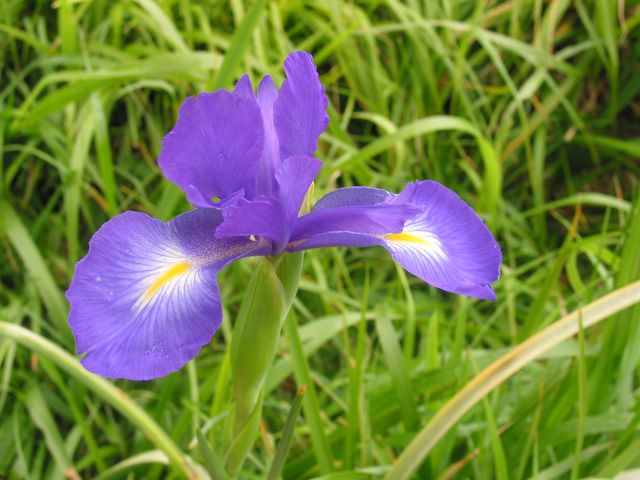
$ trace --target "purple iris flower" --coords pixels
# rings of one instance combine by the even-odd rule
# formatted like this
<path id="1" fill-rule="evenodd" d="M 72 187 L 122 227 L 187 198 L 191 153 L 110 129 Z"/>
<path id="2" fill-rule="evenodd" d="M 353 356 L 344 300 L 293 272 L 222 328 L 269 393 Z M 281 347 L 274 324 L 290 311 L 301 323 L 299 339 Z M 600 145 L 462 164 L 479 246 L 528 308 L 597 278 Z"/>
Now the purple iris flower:
<path id="1" fill-rule="evenodd" d="M 174 129 L 165 137 L 158 163 L 165 176 L 184 190 L 195 209 L 165 223 L 138 212 L 126 212 L 105 223 L 91 238 L 88 254 L 78 264 L 67 296 L 72 306 L 69 320 L 84 367 L 103 376 L 143 380 L 170 374 L 196 356 L 220 325 L 222 314 L 217 275 L 228 263 L 247 256 L 264 256 L 328 246 L 383 246 L 402 267 L 431 285 L 447 291 L 495 301 L 495 295 L 490 284 L 498 278 L 502 251 L 481 219 L 454 192 L 433 181 L 410 182 L 399 195 L 378 188 L 356 187 L 340 188 L 323 197 L 307 215 L 297 216 L 304 198 L 322 164 L 313 157 L 320 134 L 326 129 L 329 120 L 326 112 L 328 101 L 311 56 L 304 52 L 292 52 L 283 64 L 287 76 L 279 91 L 269 75 L 261 81 L 256 94 L 247 75 L 242 77 L 232 92 L 221 90 L 185 100 Z"/>

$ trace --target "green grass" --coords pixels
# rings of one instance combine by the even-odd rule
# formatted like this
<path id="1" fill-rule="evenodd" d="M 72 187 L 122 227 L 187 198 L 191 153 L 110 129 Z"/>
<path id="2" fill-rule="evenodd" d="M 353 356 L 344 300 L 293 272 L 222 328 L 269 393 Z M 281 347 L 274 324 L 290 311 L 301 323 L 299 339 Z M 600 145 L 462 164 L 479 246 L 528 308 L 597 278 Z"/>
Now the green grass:
<path id="1" fill-rule="evenodd" d="M 0 478 L 179 478 L 188 471 L 202 471 L 228 449 L 232 395 L 230 346 L 240 302 L 254 264 L 250 258 L 225 270 L 220 279 L 225 311 L 224 326 L 190 366 L 163 379 L 145 383 L 103 381 L 85 372 L 74 357 L 74 342 L 65 320 L 68 308 L 63 294 L 93 232 L 112 215 L 133 208 L 165 220 L 189 208 L 181 191 L 164 179 L 155 163 L 163 136 L 172 126 L 182 99 L 197 92 L 230 86 L 246 70 L 254 81 L 267 73 L 282 81 L 282 61 L 293 48 L 313 52 L 330 99 L 330 123 L 316 154 L 325 164 L 315 188 L 316 199 L 337 186 L 368 185 L 399 191 L 408 180 L 431 178 L 455 190 L 481 214 L 503 247 L 504 259 L 496 304 L 440 293 L 397 268 L 383 249 L 330 249 L 307 252 L 298 298 L 286 321 L 273 368 L 268 375 L 259 436 L 239 478 L 256 479 L 282 471 L 282 478 L 378 479 L 412 461 L 418 468 L 411 478 L 609 478 L 640 466 L 640 306 L 619 310 L 640 288 L 618 289 L 640 279 L 640 9 L 635 2 L 573 0 L 491 0 L 267 1 L 193 2 L 188 0 L 0 1 L 0 323 L 0 450 Z M 565 341 L 550 336 L 559 319 L 579 308 Z M 615 291 L 592 328 L 587 305 Z M 507 355 L 521 359 L 514 371 L 501 370 Z M 295 394 L 302 383 L 307 389 L 301 400 Z M 202 448 L 200 430 L 212 449 Z"/>

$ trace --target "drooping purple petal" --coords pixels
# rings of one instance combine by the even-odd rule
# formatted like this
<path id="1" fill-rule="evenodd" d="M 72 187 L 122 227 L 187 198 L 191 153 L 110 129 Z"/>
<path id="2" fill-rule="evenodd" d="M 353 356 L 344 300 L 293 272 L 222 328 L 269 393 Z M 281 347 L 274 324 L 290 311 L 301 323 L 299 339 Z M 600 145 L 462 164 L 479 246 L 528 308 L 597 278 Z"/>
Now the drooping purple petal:
<path id="1" fill-rule="evenodd" d="M 295 251 L 322 246 L 340 245 L 355 246 L 382 245 L 391 253 L 394 259 L 410 272 L 432 285 L 447 291 L 495 301 L 495 295 L 490 284 L 498 278 L 501 260 L 500 248 L 486 226 L 473 210 L 452 191 L 434 181 L 425 181 L 409 184 L 399 196 L 378 189 L 360 188 L 342 189 L 332 193 L 319 202 L 320 207 L 298 221 L 287 250 Z M 391 224 L 392 210 L 386 210 L 395 207 L 397 216 Z"/>
<path id="2" fill-rule="evenodd" d="M 385 240 L 386 246 L 394 258 L 406 269 L 428 283 L 444 290 L 489 300 L 495 300 L 495 294 L 490 285 L 499 278 L 501 259 L 501 250 L 487 227 L 469 205 L 464 202 L 456 193 L 436 182 L 430 181 L 424 181 L 409 184 L 395 201 L 411 203 L 422 207 L 423 211 L 406 223 L 401 236 L 387 236 Z"/>
<path id="3" fill-rule="evenodd" d="M 226 264 L 240 257 L 268 253 L 262 244 L 245 239 L 214 239 L 214 230 L 222 220 L 220 212 L 214 208 L 189 212 L 164 223 L 139 212 L 126 212 L 105 223 L 92 238 L 87 256 L 77 264 L 73 280 L 67 294 L 71 307 L 69 323 L 75 337 L 78 353 L 87 353 L 81 361 L 87 369 L 104 376 L 140 380 L 155 378 L 175 371 L 195 356 L 202 346 L 209 342 L 220 323 L 222 315 L 216 276 Z"/>
<path id="4" fill-rule="evenodd" d="M 320 82 L 315 64 L 311 55 L 305 52 L 299 51 L 290 54 L 284 62 L 284 67 L 287 77 L 282 85 L 274 105 L 274 124 L 279 140 L 280 158 L 284 159 L 294 155 L 313 156 L 317 146 L 318 137 L 327 127 L 329 120 L 327 113 L 328 100 L 324 88 Z"/>
<path id="5" fill-rule="evenodd" d="M 419 213 L 419 208 L 409 204 L 391 204 L 384 201 L 396 196 L 381 189 L 365 187 L 350 187 L 336 190 L 323 197 L 314 207 L 310 213 L 298 219 L 293 232 L 288 250 L 293 251 L 329 246 L 371 246 L 384 244 L 383 235 L 389 233 L 396 233 L 401 231 L 406 220 Z"/>
<path id="6" fill-rule="evenodd" d="M 173 130 L 165 136 L 158 162 L 165 176 L 188 193 L 196 205 L 201 205 L 213 197 L 223 197 L 243 188 L 249 198 L 255 190 L 257 176 L 264 147 L 264 130 L 260 110 L 254 98 L 221 90 L 210 94 L 205 93 L 187 99 L 180 108 L 179 117 Z M 245 87 L 239 86 L 239 91 Z"/>

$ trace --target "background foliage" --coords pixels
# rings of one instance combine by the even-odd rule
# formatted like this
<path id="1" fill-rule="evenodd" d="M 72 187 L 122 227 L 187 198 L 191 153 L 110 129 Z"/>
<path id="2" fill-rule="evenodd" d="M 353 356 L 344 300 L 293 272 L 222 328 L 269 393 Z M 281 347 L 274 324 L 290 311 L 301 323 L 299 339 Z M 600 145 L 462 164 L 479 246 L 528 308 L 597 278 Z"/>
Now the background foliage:
<path id="1" fill-rule="evenodd" d="M 167 466 L 167 456 L 180 450 L 202 464 L 195 433 L 200 427 L 217 453 L 227 447 L 230 402 L 229 347 L 234 318 L 252 266 L 251 259 L 232 266 L 220 278 L 226 310 L 224 327 L 190 366 L 164 379 L 146 383 L 114 382 L 121 390 L 84 372 L 64 351 L 74 352 L 63 294 L 92 233 L 109 217 L 131 208 L 165 219 L 189 208 L 180 190 L 162 178 L 155 162 L 163 135 L 172 127 L 181 100 L 197 92 L 230 86 L 244 70 L 255 80 L 267 73 L 282 81 L 281 61 L 293 48 L 313 52 L 329 96 L 331 123 L 317 154 L 326 163 L 316 185 L 316 199 L 334 187 L 361 184 L 397 191 L 408 181 L 430 177 L 451 187 L 480 212 L 504 249 L 504 262 L 495 304 L 444 294 L 407 275 L 381 249 L 309 251 L 300 290 L 269 380 L 260 436 L 241 478 L 265 478 L 298 385 L 308 385 L 283 472 L 284 478 L 380 478 L 424 424 L 485 366 L 566 313 L 640 277 L 640 207 L 637 196 L 640 150 L 640 8 L 634 0 L 434 0 L 322 1 L 56 0 L 0 0 L 0 322 L 0 445 L 0 478 L 176 478 L 181 468 Z M 530 478 L 607 477 L 640 466 L 640 309 L 628 309 L 551 350 L 482 399 L 434 446 L 415 478 Z"/>

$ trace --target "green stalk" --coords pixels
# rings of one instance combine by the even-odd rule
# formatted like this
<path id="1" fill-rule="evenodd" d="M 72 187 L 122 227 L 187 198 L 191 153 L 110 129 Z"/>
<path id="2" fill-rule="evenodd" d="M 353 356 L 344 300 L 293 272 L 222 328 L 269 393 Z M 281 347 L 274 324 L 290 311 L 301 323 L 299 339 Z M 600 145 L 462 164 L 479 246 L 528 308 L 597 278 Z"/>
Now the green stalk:
<path id="1" fill-rule="evenodd" d="M 253 445 L 257 436 L 262 407 L 262 396 L 265 379 L 274 359 L 282 325 L 297 290 L 303 256 L 302 252 L 259 259 L 243 300 L 231 343 L 231 368 L 235 392 L 235 410 L 231 445 L 225 459 L 228 472 L 232 476 L 236 476 Z"/>

